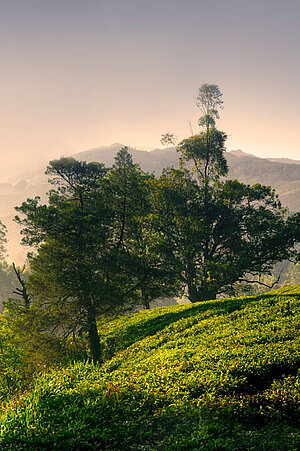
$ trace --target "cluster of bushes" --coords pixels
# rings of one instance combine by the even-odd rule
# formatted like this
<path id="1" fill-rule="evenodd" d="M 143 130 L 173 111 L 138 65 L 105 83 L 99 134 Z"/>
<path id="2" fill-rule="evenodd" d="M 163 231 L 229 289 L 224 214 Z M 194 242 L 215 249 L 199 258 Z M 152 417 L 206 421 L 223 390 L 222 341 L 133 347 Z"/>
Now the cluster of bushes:
<path id="1" fill-rule="evenodd" d="M 165 449 L 221 449 L 228 450 L 249 449 L 294 450 L 300 447 L 300 372 L 300 344 L 299 340 L 300 316 L 300 286 L 290 292 L 272 293 L 258 297 L 229 299 L 168 307 L 122 316 L 101 325 L 102 343 L 107 360 L 101 367 L 85 363 L 77 363 L 38 377 L 29 391 L 7 403 L 1 416 L 1 446 L 5 449 L 140 449 L 148 450 Z"/>

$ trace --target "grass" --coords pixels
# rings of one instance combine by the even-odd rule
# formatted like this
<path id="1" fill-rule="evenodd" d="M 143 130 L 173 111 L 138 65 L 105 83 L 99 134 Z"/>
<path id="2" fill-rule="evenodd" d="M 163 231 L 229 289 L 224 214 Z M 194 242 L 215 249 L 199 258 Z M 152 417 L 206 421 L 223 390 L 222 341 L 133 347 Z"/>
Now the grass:
<path id="1" fill-rule="evenodd" d="M 100 367 L 79 363 L 37 377 L 31 389 L 19 397 L 12 399 L 5 405 L 1 414 L 0 450 L 95 450 L 99 449 L 120 450 L 300 450 L 300 285 L 277 290 L 258 297 L 238 298 L 159 308 L 120 317 L 99 325 L 106 362 Z"/>

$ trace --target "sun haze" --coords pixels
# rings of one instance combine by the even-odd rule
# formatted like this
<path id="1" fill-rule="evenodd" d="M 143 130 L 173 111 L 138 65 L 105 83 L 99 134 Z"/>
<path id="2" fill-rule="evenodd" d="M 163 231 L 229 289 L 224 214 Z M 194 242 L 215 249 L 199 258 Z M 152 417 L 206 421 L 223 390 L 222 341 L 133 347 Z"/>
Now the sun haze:
<path id="1" fill-rule="evenodd" d="M 72 154 L 93 147 L 119 142 L 141 148 L 158 147 L 161 134 L 171 130 L 181 139 L 190 134 L 190 124 L 196 131 L 198 114 L 195 101 L 198 88 L 205 82 L 218 84 L 224 95 L 224 110 L 217 126 L 229 135 L 227 150 L 240 148 L 260 157 L 286 157 L 299 160 L 299 73 L 300 5 L 299 1 L 255 0 L 250 2 L 206 0 L 152 0 L 70 0 L 41 2 L 37 0 L 12 0 L 0 3 L 1 96 L 0 113 L 1 179 L 6 178 L 55 157 Z"/>

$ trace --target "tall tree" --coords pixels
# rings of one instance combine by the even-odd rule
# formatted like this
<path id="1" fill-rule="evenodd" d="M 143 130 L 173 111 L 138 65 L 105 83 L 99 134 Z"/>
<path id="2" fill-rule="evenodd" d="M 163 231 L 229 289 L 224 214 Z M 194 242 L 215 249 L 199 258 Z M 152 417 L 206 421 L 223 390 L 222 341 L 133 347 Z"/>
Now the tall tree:
<path id="1" fill-rule="evenodd" d="M 5 246 L 7 242 L 6 233 L 6 227 L 0 220 L 0 262 L 4 261 L 6 254 L 6 250 Z"/>
<path id="2" fill-rule="evenodd" d="M 150 195 L 154 180 L 154 176 L 143 172 L 139 166 L 134 164 L 127 147 L 120 149 L 115 158 L 115 162 L 108 176 L 110 193 L 110 206 L 115 214 L 115 222 L 114 226 L 117 245 L 123 256 L 123 273 L 127 275 L 127 285 L 131 292 L 132 300 L 143 305 L 145 309 L 150 309 L 150 301 L 162 296 L 174 294 L 176 283 L 174 269 L 163 262 L 159 251 L 159 239 L 150 220 L 152 208 Z"/>
<path id="3" fill-rule="evenodd" d="M 226 134 L 216 129 L 215 121 L 219 116 L 219 109 L 223 107 L 222 95 L 217 85 L 204 85 L 200 88 L 197 103 L 203 115 L 199 120 L 199 124 L 203 129 L 200 133 L 184 140 L 178 144 L 177 149 L 181 154 L 182 170 L 170 169 L 163 174 L 157 186 L 155 205 L 158 228 L 165 238 L 166 246 L 166 258 L 172 259 L 183 284 L 188 287 L 188 294 L 191 301 L 210 299 L 232 287 L 236 281 L 244 281 L 250 273 L 254 275 L 269 273 L 275 262 L 295 257 L 297 253 L 295 246 L 299 239 L 299 214 L 289 216 L 282 207 L 274 191 L 269 187 L 258 185 L 250 186 L 234 181 L 222 181 L 222 177 L 226 176 L 228 171 L 226 160 L 224 156 Z M 188 169 L 183 170 L 186 163 Z"/>
<path id="4" fill-rule="evenodd" d="M 223 95 L 219 88 L 219 86 L 215 84 L 210 84 L 204 83 L 199 89 L 198 95 L 196 101 L 197 101 L 197 105 L 200 110 L 202 114 L 198 122 L 200 126 L 204 126 L 208 131 L 211 126 L 215 126 L 215 120 L 219 118 L 219 109 L 223 109 L 223 102 L 222 97 Z"/>
<path id="5" fill-rule="evenodd" d="M 288 216 L 271 188 L 258 185 L 250 186 L 231 180 L 214 185 L 209 192 L 209 203 L 205 203 L 202 190 L 188 172 L 180 170 L 170 169 L 163 174 L 157 184 L 154 200 L 156 225 L 164 240 L 165 259 L 172 262 L 183 286 L 187 286 L 189 299 L 193 302 L 215 298 L 217 294 L 227 292 L 238 281 L 254 281 L 253 276 L 270 273 L 274 263 L 288 259 L 297 258 L 296 244 L 300 242 L 300 213 Z"/>
<path id="6" fill-rule="evenodd" d="M 38 198 L 27 200 L 17 209 L 23 218 L 15 218 L 23 227 L 23 244 L 37 245 L 37 252 L 30 255 L 31 273 L 28 286 L 31 292 L 48 322 L 46 326 L 49 330 L 51 325 L 65 334 L 85 329 L 88 333 L 91 357 L 94 362 L 100 362 L 102 358 L 99 338 L 96 321 L 99 316 L 108 313 L 115 307 L 125 301 L 122 276 L 118 269 L 119 262 L 113 227 L 114 213 L 107 204 L 104 178 L 107 172 L 102 164 L 77 162 L 71 158 L 51 162 L 48 171 L 57 189 L 50 192 L 48 205 L 41 205 Z"/>

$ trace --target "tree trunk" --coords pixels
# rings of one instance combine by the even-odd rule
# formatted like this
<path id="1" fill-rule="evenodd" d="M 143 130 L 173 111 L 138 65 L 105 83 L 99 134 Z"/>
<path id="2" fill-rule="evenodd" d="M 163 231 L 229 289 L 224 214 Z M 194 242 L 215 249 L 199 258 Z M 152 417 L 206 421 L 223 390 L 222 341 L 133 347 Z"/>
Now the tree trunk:
<path id="1" fill-rule="evenodd" d="M 141 291 L 143 303 L 144 309 L 150 309 L 150 304 L 148 296 L 146 295 L 143 287 L 141 287 Z"/>
<path id="2" fill-rule="evenodd" d="M 102 355 L 99 336 L 96 321 L 95 310 L 93 306 L 90 306 L 88 310 L 88 332 L 91 357 L 94 364 L 102 363 Z"/>
<path id="3" fill-rule="evenodd" d="M 192 303 L 216 299 L 216 293 L 212 291 L 207 287 L 203 287 L 199 289 L 192 283 L 188 283 L 188 293 L 189 299 Z"/>
<path id="4" fill-rule="evenodd" d="M 148 298 L 145 298 L 144 301 L 144 309 L 150 309 L 150 304 Z"/>
<path id="5" fill-rule="evenodd" d="M 199 299 L 198 295 L 198 291 L 195 286 L 192 282 L 188 282 L 188 294 L 189 300 L 193 303 L 200 301 L 202 299 Z"/>
<path id="6" fill-rule="evenodd" d="M 20 284 L 22 288 L 17 288 L 12 292 L 15 294 L 22 297 L 24 302 L 24 308 L 29 309 L 31 302 L 30 296 L 28 294 L 25 281 L 22 277 L 22 273 L 23 273 L 25 269 L 25 264 L 22 270 L 16 268 L 15 263 L 12 264 L 15 273 Z"/>
<path id="7" fill-rule="evenodd" d="M 203 288 L 205 289 L 199 290 L 199 294 L 202 301 L 215 300 L 216 298 L 216 293 L 212 291 L 207 288 Z"/>

